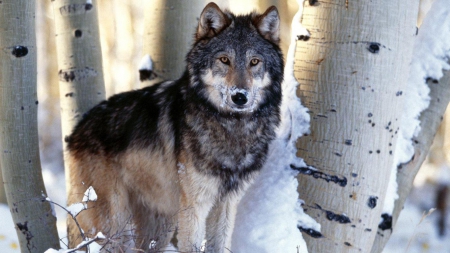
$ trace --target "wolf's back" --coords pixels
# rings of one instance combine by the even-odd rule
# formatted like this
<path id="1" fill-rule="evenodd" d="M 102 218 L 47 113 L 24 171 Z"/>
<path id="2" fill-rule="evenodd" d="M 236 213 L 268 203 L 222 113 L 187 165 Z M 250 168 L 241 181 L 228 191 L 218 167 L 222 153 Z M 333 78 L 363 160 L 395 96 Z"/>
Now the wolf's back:
<path id="1" fill-rule="evenodd" d="M 157 128 L 163 114 L 173 114 L 172 110 L 178 111 L 172 107 L 180 105 L 172 102 L 178 99 L 177 103 L 181 102 L 179 90 L 180 83 L 165 82 L 138 90 L 127 92 L 112 96 L 107 100 L 100 103 L 87 112 L 75 128 L 71 136 L 67 140 L 69 153 L 88 152 L 92 154 L 97 154 L 114 156 L 128 148 L 132 145 L 139 145 L 143 147 L 147 147 L 161 140 Z M 173 115 L 172 120 L 175 119 L 175 115 Z"/>

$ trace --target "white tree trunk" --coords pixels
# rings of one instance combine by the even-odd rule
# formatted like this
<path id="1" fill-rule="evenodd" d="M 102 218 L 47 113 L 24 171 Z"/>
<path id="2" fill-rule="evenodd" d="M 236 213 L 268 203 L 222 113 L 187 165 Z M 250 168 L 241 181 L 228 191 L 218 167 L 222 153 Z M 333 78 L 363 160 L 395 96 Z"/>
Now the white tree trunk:
<path id="1" fill-rule="evenodd" d="M 405 87 L 410 63 L 418 6 L 418 1 L 408 2 L 397 0 L 393 1 L 354 2 L 348 1 L 333 2 L 311 1 L 305 3 L 302 24 L 311 32 L 311 39 L 297 42 L 296 65 L 296 77 L 300 83 L 298 93 L 304 105 L 309 108 L 311 117 L 311 134 L 298 140 L 298 153 L 311 168 L 301 168 L 299 176 L 299 197 L 304 200 L 306 212 L 321 224 L 322 238 L 313 238 L 304 233 L 309 252 L 370 252 L 377 231 L 392 165 L 400 117 L 403 108 L 402 97 L 398 93 Z"/>
<path id="2" fill-rule="evenodd" d="M 2 203 L 6 204 L 7 202 L 4 188 L 3 183 L 4 182 L 1 171 L 1 166 L 0 167 L 0 203 Z M 1 161 L 0 160 L 0 165 L 1 165 Z"/>
<path id="3" fill-rule="evenodd" d="M 60 98 L 61 108 L 62 134 L 64 149 L 65 150 L 65 140 L 71 133 L 74 127 L 81 118 L 88 110 L 101 101 L 105 99 L 105 89 L 103 77 L 101 48 L 100 44 L 97 11 L 97 1 L 75 0 L 55 0 L 53 3 L 54 10 L 55 28 L 59 73 Z M 64 159 L 66 171 L 66 184 L 67 192 L 70 192 L 70 187 L 67 159 Z"/>
<path id="4" fill-rule="evenodd" d="M 402 229 L 394 227 L 399 215 L 410 192 L 413 187 L 413 182 L 416 175 L 428 154 L 435 135 L 440 125 L 446 109 L 450 101 L 450 91 L 449 87 L 450 83 L 450 71 L 446 71 L 443 77 L 439 81 L 435 80 L 428 80 L 427 83 L 430 88 L 430 95 L 431 99 L 429 107 L 424 111 L 422 113 L 420 117 L 421 127 L 421 131 L 415 139 L 414 144 L 415 153 L 412 161 L 398 170 L 397 178 L 399 198 L 395 201 L 395 208 L 392 217 L 392 225 L 393 229 Z M 383 230 L 379 229 L 371 252 L 374 253 L 381 252 L 392 234 L 392 230 Z"/>
<path id="5" fill-rule="evenodd" d="M 143 78 L 141 73 L 141 81 L 150 81 L 143 84 L 144 86 L 164 80 L 174 80 L 180 78 L 186 68 L 185 57 L 189 49 L 192 45 L 198 22 L 198 18 L 203 10 L 206 1 L 163 0 L 146 1 L 144 37 L 144 55 L 149 55 L 153 62 L 153 74 L 152 78 Z"/>
<path id="6" fill-rule="evenodd" d="M 54 217 L 49 203 L 45 201 L 46 193 L 42 177 L 39 153 L 37 126 L 37 112 L 38 104 L 36 86 L 37 71 L 35 21 L 35 1 L 25 0 L 5 0 L 0 3 L 0 136 L 1 158 L 0 158 L 4 184 L 8 202 L 16 228 L 22 252 L 43 252 L 49 248 L 59 248 L 59 240 L 56 228 L 56 217 Z"/>

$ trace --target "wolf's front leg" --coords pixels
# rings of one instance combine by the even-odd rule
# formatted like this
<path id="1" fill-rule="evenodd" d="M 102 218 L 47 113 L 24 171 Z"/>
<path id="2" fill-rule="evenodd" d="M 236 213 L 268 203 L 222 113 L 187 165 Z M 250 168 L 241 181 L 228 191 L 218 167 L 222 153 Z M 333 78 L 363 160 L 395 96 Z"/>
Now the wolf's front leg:
<path id="1" fill-rule="evenodd" d="M 238 193 L 234 192 L 229 193 L 226 197 L 217 200 L 210 213 L 207 219 L 207 230 L 206 232 L 207 241 L 206 243 L 207 247 L 206 253 L 216 253 L 231 252 L 231 241 L 232 235 L 234 228 L 235 219 L 238 205 L 244 193 L 241 189 Z"/>
<path id="2" fill-rule="evenodd" d="M 205 238 L 206 219 L 213 205 L 217 195 L 219 185 L 216 178 L 209 175 L 205 175 L 191 167 L 186 166 L 185 171 L 180 174 L 180 184 L 181 188 L 180 201 L 180 209 L 178 217 L 178 233 L 177 237 L 178 241 L 178 249 L 182 252 L 200 252 L 202 243 Z"/>

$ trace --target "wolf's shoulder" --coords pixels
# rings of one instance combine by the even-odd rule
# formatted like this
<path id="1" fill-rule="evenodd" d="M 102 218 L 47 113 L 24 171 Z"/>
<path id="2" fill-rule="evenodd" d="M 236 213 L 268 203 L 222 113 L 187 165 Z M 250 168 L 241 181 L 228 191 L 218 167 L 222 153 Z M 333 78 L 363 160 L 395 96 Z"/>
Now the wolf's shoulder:
<path id="1" fill-rule="evenodd" d="M 68 143 L 68 149 L 71 151 L 88 151 L 92 153 L 99 153 L 99 152 L 112 154 L 121 152 L 134 143 L 138 143 L 145 140 L 145 144 L 158 139 L 158 124 L 163 114 L 171 114 L 170 111 L 177 110 L 174 106 L 179 106 L 183 84 L 178 81 L 167 81 L 137 90 L 120 93 L 112 96 L 108 99 L 99 103 L 86 113 L 74 129 L 71 135 L 66 139 Z"/>

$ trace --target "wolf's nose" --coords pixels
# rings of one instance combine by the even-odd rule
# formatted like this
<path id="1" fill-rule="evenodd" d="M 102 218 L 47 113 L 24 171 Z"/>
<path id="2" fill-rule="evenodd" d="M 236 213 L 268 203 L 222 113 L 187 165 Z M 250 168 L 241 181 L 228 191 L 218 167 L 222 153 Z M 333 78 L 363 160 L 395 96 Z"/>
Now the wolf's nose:
<path id="1" fill-rule="evenodd" d="M 242 93 L 239 92 L 231 96 L 232 101 L 237 105 L 241 106 L 246 104 L 248 100 L 246 95 Z"/>

